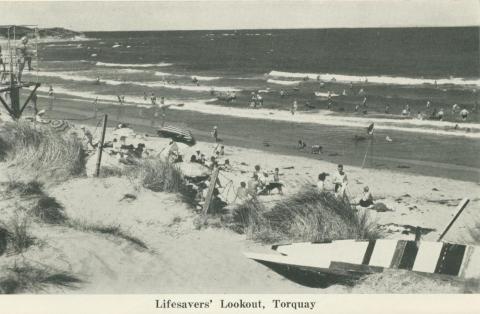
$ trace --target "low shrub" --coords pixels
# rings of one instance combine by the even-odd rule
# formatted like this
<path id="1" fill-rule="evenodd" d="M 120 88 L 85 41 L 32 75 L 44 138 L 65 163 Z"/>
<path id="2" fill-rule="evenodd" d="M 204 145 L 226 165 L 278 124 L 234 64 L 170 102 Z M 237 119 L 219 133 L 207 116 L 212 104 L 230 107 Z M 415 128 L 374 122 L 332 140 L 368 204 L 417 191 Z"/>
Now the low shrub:
<path id="1" fill-rule="evenodd" d="M 371 222 L 366 212 L 359 212 L 349 203 L 348 199 L 340 199 L 329 193 L 322 193 L 306 185 L 296 194 L 279 201 L 268 211 L 261 202 L 255 199 L 246 202 L 235 210 L 232 216 L 232 227 L 238 231 L 242 231 L 255 240 L 270 243 L 281 240 L 298 241 L 322 241 L 344 239 L 374 239 L 380 237 L 381 233 L 375 224 Z"/>
<path id="2" fill-rule="evenodd" d="M 60 224 L 64 223 L 67 219 L 64 213 L 64 209 L 62 205 L 53 197 L 42 195 L 38 200 L 35 206 L 31 210 L 34 216 L 38 217 L 42 221 L 49 224 Z"/>

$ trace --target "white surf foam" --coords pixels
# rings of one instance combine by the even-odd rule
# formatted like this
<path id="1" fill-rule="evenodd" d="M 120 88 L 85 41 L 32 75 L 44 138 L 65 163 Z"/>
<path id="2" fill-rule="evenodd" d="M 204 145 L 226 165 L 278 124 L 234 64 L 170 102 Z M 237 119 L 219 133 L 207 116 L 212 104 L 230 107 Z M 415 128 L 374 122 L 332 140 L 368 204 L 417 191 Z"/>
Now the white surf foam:
<path id="1" fill-rule="evenodd" d="M 198 92 L 210 92 L 212 89 L 219 92 L 237 92 L 241 90 L 233 87 L 221 86 L 202 86 L 179 84 L 171 84 L 167 82 L 160 81 L 148 82 L 126 81 L 122 81 L 110 79 L 100 79 L 101 84 L 113 85 L 115 86 L 125 84 L 155 88 L 163 88 L 174 89 Z M 86 76 L 77 74 L 73 74 L 70 72 L 55 72 L 39 71 L 37 76 L 48 77 L 55 77 L 64 80 L 74 81 L 79 82 L 86 82 L 95 83 L 97 79 L 90 77 Z"/>
<path id="2" fill-rule="evenodd" d="M 267 82 L 268 83 L 282 85 L 292 86 L 293 85 L 297 85 L 301 83 L 301 81 L 290 81 L 282 80 L 268 79 Z"/>
<path id="3" fill-rule="evenodd" d="M 321 80 L 326 81 L 330 81 L 334 79 L 339 82 L 363 82 L 368 81 L 368 83 L 401 85 L 416 85 L 429 84 L 434 85 L 436 80 L 438 85 L 469 85 L 480 86 L 480 79 L 468 79 L 451 77 L 451 78 L 428 79 L 422 78 L 403 77 L 383 76 L 366 76 L 346 75 L 323 73 L 300 73 L 292 72 L 272 71 L 267 75 L 277 78 L 308 78 L 314 80 L 316 80 L 319 75 Z"/>
<path id="4" fill-rule="evenodd" d="M 191 79 L 195 78 L 200 81 L 209 81 L 218 80 L 222 78 L 220 77 L 203 76 L 195 75 L 186 75 L 176 74 L 165 72 L 156 71 L 155 74 L 156 76 L 165 77 L 187 77 Z"/>
<path id="5" fill-rule="evenodd" d="M 368 118 L 335 116 L 320 112 L 316 113 L 310 113 L 297 112 L 294 116 L 287 110 L 256 109 L 236 108 L 207 104 L 215 99 L 193 100 L 169 99 L 165 102 L 168 105 L 183 103 L 183 107 L 175 106 L 171 106 L 170 109 L 179 110 L 187 110 L 199 112 L 207 114 L 230 116 L 252 119 L 280 121 L 336 126 L 360 128 L 365 129 L 371 122 L 375 123 L 375 129 L 380 130 L 387 130 L 437 135 L 464 137 L 476 139 L 480 139 L 480 133 L 474 133 L 480 131 L 480 124 L 476 123 L 461 123 L 462 130 L 453 130 L 455 123 L 439 121 L 419 120 L 396 120 L 381 118 Z M 63 94 L 93 100 L 97 97 L 99 101 L 114 104 L 118 104 L 117 95 L 98 95 L 92 92 L 73 91 L 59 87 L 55 87 L 55 94 Z M 126 95 L 126 105 L 133 105 L 137 106 L 150 107 L 149 103 L 144 100 L 142 96 L 130 96 Z M 43 85 L 39 91 L 47 93 L 49 88 Z M 463 130 L 470 127 L 474 132 L 468 133 Z"/>
<path id="6" fill-rule="evenodd" d="M 171 63 L 159 62 L 161 63 L 151 64 L 144 63 L 142 64 L 130 64 L 116 63 L 96 62 L 97 67 L 98 66 L 109 67 L 133 67 L 131 68 L 140 67 L 165 67 L 173 65 Z"/>

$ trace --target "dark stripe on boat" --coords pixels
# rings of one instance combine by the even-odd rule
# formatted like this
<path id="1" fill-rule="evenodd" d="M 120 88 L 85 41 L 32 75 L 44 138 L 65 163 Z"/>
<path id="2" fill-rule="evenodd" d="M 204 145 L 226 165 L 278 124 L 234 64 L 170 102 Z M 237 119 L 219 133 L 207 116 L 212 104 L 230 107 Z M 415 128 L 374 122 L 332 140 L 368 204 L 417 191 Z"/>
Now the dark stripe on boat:
<path id="1" fill-rule="evenodd" d="M 417 242 L 413 241 L 407 241 L 401 260 L 400 259 L 399 269 L 412 270 L 417 254 L 418 250 L 418 246 Z"/>
<path id="2" fill-rule="evenodd" d="M 376 242 L 376 240 L 370 240 L 367 247 L 365 254 L 363 258 L 362 264 L 364 265 L 368 265 L 370 261 L 372 255 Z"/>
<path id="3" fill-rule="evenodd" d="M 403 240 L 398 240 L 397 243 L 392 259 L 391 263 L 390 268 L 395 268 L 393 269 L 399 268 L 400 262 L 402 258 L 405 248 L 407 241 Z"/>
<path id="4" fill-rule="evenodd" d="M 448 243 L 444 243 L 441 250 L 437 264 L 435 269 L 435 273 L 441 274 L 452 275 L 457 276 L 459 273 L 465 253 L 466 249 L 465 245 L 452 244 Z"/>

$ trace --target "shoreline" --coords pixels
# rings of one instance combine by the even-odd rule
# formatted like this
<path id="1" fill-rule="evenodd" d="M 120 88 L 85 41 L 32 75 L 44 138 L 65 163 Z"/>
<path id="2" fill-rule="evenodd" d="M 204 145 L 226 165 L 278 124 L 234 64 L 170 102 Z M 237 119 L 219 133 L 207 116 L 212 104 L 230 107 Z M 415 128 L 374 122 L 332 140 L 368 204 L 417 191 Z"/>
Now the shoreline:
<path id="1" fill-rule="evenodd" d="M 263 131 L 267 126 L 261 126 L 251 119 L 244 120 L 236 118 L 225 119 L 220 116 L 205 115 L 186 111 L 172 111 L 169 115 L 168 123 L 184 125 L 183 121 L 189 121 L 189 128 L 197 139 L 211 142 L 210 129 L 214 122 L 219 126 L 225 145 L 233 144 L 238 146 L 247 147 L 293 156 L 305 156 L 310 159 L 318 159 L 358 166 L 364 155 L 367 142 L 363 142 L 354 145 L 351 139 L 356 133 L 355 129 L 350 131 L 346 128 L 334 129 L 332 135 L 341 137 L 337 141 L 324 146 L 325 154 L 321 155 L 313 155 L 296 149 L 296 139 L 287 139 L 291 136 L 289 130 L 282 127 L 276 122 L 271 127 L 277 131 L 275 138 L 254 138 L 255 130 L 261 127 Z M 428 174 L 440 177 L 446 177 L 473 182 L 480 182 L 480 171 L 472 159 L 473 164 L 462 163 L 458 165 L 436 161 L 419 161 L 411 160 L 411 156 L 403 151 L 402 156 L 391 151 L 388 155 L 374 154 L 378 158 L 375 162 L 368 157 L 367 163 L 368 169 L 386 167 L 396 172 Z M 92 118 L 91 104 L 79 108 L 78 103 L 83 101 L 64 102 L 63 107 L 55 107 L 62 112 L 52 112 L 47 115 L 59 119 L 72 115 L 78 119 Z M 151 119 L 136 116 L 138 109 L 134 108 L 125 108 L 124 117 L 115 123 L 122 122 L 130 123 L 134 128 L 143 132 L 151 132 L 158 127 L 151 128 Z M 297 125 L 289 123 L 288 127 L 295 133 L 299 132 L 306 133 L 303 138 L 312 144 L 311 136 L 316 137 L 317 132 L 324 133 L 326 130 L 320 126 L 307 125 L 308 129 L 302 124 Z M 109 114 L 109 120 L 113 125 L 117 112 L 118 106 L 106 107 L 99 105 L 99 116 L 103 112 Z M 464 142 L 459 142 L 460 138 L 451 138 L 452 145 L 461 147 Z M 390 147 L 387 142 L 377 144 L 381 152 Z M 408 140 L 409 133 L 405 133 L 406 139 L 397 139 L 403 141 Z M 245 128 L 239 128 L 239 123 L 245 123 Z M 467 155 L 474 154 L 475 146 L 470 146 L 473 151 Z M 427 138 L 425 146 L 432 140 Z M 157 126 L 160 121 L 155 118 Z M 433 155 L 432 158 L 442 157 Z M 462 139 L 467 143 L 468 139 Z"/>

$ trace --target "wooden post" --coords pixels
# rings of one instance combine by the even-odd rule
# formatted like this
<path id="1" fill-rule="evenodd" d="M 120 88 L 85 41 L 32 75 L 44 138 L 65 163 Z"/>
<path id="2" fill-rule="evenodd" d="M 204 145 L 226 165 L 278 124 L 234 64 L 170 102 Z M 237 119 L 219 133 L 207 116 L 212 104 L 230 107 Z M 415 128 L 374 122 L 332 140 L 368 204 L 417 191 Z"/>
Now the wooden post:
<path id="1" fill-rule="evenodd" d="M 415 229 L 415 242 L 419 242 L 421 239 L 421 227 L 417 226 Z"/>
<path id="2" fill-rule="evenodd" d="M 370 147 L 372 138 L 371 138 L 367 145 L 367 147 L 364 157 L 361 168 L 364 168 L 368 152 L 369 148 Z"/>
<path id="3" fill-rule="evenodd" d="M 206 215 L 208 212 L 212 197 L 214 188 L 215 188 L 219 172 L 219 168 L 217 167 L 215 167 L 212 172 L 210 180 L 210 183 L 206 198 L 205 199 L 205 203 L 203 209 L 203 215 Z"/>
<path id="4" fill-rule="evenodd" d="M 441 241 L 443 238 L 460 215 L 468 204 L 470 200 L 468 198 L 464 198 L 457 207 L 457 211 L 455 215 L 447 225 L 444 229 L 444 230 L 439 237 L 437 241 Z"/>
<path id="5" fill-rule="evenodd" d="M 100 169 L 102 154 L 105 136 L 108 115 L 106 114 L 105 114 L 103 123 L 103 127 L 102 131 L 101 138 L 98 148 L 98 154 L 96 166 L 95 176 L 98 177 L 100 173 Z"/>

